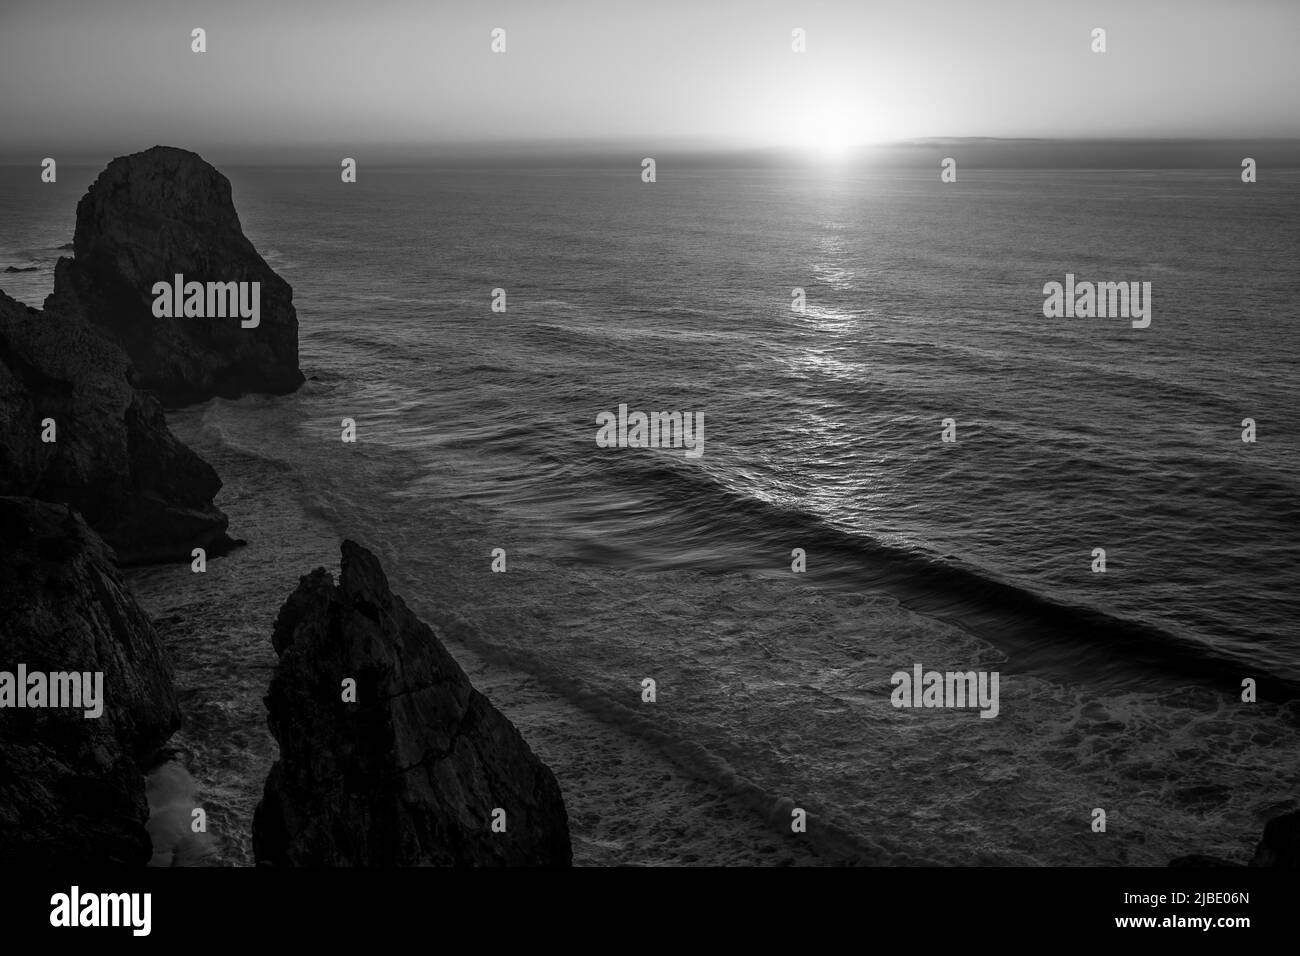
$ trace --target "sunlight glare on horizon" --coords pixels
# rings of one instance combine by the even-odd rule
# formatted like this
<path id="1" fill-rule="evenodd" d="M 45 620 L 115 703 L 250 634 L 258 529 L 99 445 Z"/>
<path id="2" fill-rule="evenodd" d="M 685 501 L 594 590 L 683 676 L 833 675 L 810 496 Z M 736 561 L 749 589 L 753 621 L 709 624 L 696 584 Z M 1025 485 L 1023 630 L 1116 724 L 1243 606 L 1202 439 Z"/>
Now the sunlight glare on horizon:
<path id="1" fill-rule="evenodd" d="M 890 111 L 872 104 L 853 104 L 843 100 L 829 100 L 822 102 L 800 115 L 792 126 L 795 146 L 816 160 L 832 164 L 846 161 L 859 150 L 904 138 L 906 133 L 902 125 Z"/>

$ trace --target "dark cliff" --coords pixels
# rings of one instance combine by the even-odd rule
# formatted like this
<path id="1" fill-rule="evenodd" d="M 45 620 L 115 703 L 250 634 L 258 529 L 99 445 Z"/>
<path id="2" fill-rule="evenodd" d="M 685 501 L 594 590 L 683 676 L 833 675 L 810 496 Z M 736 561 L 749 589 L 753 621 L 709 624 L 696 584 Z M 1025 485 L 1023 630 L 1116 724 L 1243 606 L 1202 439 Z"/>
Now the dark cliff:
<path id="1" fill-rule="evenodd" d="M 1300 811 L 1293 811 L 1268 820 L 1248 866 L 1253 867 L 1270 867 L 1293 868 L 1300 867 Z M 1172 867 L 1208 867 L 1239 868 L 1243 865 L 1204 854 L 1193 854 L 1176 858 L 1168 864 Z"/>
<path id="2" fill-rule="evenodd" d="M 106 540 L 124 563 L 189 559 L 194 546 L 217 554 L 233 544 L 226 534 L 227 518 L 212 503 L 222 483 L 212 468 L 170 433 L 158 403 L 129 385 L 127 360 L 121 350 L 80 321 L 27 308 L 0 292 L 0 494 L 28 496 L 73 505 Z M 53 442 L 42 441 L 45 419 L 53 419 Z"/>
<path id="3" fill-rule="evenodd" d="M 75 512 L 64 506 L 22 498 L 0 498 L 0 670 L 16 676 L 19 664 L 30 672 L 102 672 L 102 715 L 87 719 L 84 709 L 14 707 L 11 700 L 0 713 L 0 864 L 47 866 L 95 863 L 144 865 L 151 855 L 143 771 L 158 748 L 181 723 L 170 664 L 148 617 L 122 585 L 107 547 Z"/>

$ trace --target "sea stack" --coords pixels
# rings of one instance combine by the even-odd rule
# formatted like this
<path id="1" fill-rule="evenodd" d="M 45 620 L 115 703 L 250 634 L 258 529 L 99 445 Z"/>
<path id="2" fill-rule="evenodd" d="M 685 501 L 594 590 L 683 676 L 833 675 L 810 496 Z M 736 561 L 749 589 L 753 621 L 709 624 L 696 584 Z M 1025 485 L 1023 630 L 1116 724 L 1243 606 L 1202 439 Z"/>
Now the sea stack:
<path id="1" fill-rule="evenodd" d="M 322 568 L 305 576 L 279 612 L 272 641 L 280 659 L 267 699 L 270 729 L 280 744 L 280 758 L 271 771 L 254 818 L 253 846 L 258 863 L 283 866 L 570 865 L 572 857 L 567 816 L 557 780 L 534 754 L 513 725 L 478 692 L 435 634 L 391 590 L 377 558 L 358 544 L 344 541 L 339 584 Z"/>
<path id="2" fill-rule="evenodd" d="M 171 147 L 156 147 L 112 160 L 78 204 L 72 258 L 61 258 L 56 267 L 54 292 L 45 301 L 46 310 L 83 318 L 99 326 L 126 351 L 134 366 L 135 384 L 154 393 L 167 406 L 256 392 L 282 394 L 295 390 L 304 380 L 298 365 L 298 323 L 290 286 L 269 267 L 244 234 L 233 204 L 230 181 L 195 153 Z M 155 316 L 155 284 L 173 284 L 179 275 L 184 283 L 257 285 L 260 315 L 254 328 L 232 316 L 205 315 Z"/>

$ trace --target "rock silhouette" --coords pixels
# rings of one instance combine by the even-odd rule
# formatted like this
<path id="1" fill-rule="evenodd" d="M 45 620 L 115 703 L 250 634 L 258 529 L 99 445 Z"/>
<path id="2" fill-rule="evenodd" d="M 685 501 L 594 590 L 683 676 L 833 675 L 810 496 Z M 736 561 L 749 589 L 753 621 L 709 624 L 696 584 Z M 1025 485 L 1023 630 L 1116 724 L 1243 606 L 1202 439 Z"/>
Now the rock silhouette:
<path id="1" fill-rule="evenodd" d="M 1295 811 L 1284 815 L 1270 819 L 1267 823 L 1250 865 L 1258 867 L 1282 867 L 1291 868 L 1300 867 L 1300 811 Z"/>
<path id="2" fill-rule="evenodd" d="M 279 612 L 272 642 L 281 659 L 267 698 L 269 724 L 282 754 L 272 769 L 254 819 L 253 845 L 258 863 L 286 866 L 531 865 L 568 866 L 572 857 L 566 810 L 554 775 L 532 752 L 513 725 L 477 691 L 434 633 L 392 593 L 378 559 L 355 542 L 344 541 L 339 584 L 322 568 L 305 576 Z M 345 677 L 356 680 L 356 703 L 343 703 L 341 687 Z M 506 832 L 492 832 L 493 811 L 504 809 Z"/>
<path id="3" fill-rule="evenodd" d="M 1300 866 L 1300 810 L 1269 819 L 1265 825 L 1262 836 L 1248 865 L 1252 867 L 1274 867 L 1291 868 Z M 1217 857 L 1201 854 L 1193 854 L 1178 857 L 1170 861 L 1169 867 L 1241 868 L 1243 864 L 1230 862 Z"/>
<path id="4" fill-rule="evenodd" d="M 298 323 L 290 286 L 270 268 L 243 233 L 233 202 L 229 180 L 195 153 L 170 147 L 156 147 L 112 160 L 78 204 L 72 258 L 61 258 L 56 266 L 54 291 L 45 301 L 46 310 L 83 318 L 100 327 L 127 352 L 134 366 L 137 385 L 153 392 L 167 406 L 256 392 L 279 394 L 294 391 L 304 380 L 298 366 Z M 161 318 L 153 316 L 153 285 L 161 280 L 171 284 L 178 273 L 188 282 L 260 282 L 260 321 L 256 328 L 242 328 L 239 318 L 197 317 Z"/>
<path id="5" fill-rule="evenodd" d="M 0 714 L 0 865 L 61 866 L 87 864 L 144 865 L 151 857 L 144 771 L 156 750 L 181 724 L 170 663 L 146 614 L 122 585 L 107 545 L 67 506 L 5 496 L 0 499 L 0 606 L 5 610 L 0 635 L 0 669 L 16 675 L 19 663 L 29 672 L 103 672 L 102 716 L 86 719 L 84 709 L 6 707 Z"/>
<path id="6" fill-rule="evenodd" d="M 123 563 L 189 559 L 194 546 L 216 554 L 231 547 L 226 517 L 212 502 L 222 483 L 212 468 L 170 433 L 158 402 L 129 385 L 129 363 L 123 352 L 85 322 L 27 307 L 0 293 L 0 494 L 26 496 L 73 505 L 114 549 Z M 44 420 L 53 419 L 55 442 L 42 441 Z"/>

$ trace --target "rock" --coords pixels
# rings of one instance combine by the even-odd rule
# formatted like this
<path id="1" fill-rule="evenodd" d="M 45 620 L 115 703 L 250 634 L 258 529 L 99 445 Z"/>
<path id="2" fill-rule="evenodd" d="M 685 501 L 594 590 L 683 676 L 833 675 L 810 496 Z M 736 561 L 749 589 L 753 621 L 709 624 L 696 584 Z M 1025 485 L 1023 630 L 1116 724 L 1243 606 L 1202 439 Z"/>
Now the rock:
<path id="1" fill-rule="evenodd" d="M 1269 820 L 1265 827 L 1261 841 L 1258 845 L 1250 865 L 1254 867 L 1300 867 L 1300 811 L 1295 811 Z"/>
<path id="2" fill-rule="evenodd" d="M 556 779 L 507 720 L 471 684 L 434 632 L 393 595 L 376 557 L 352 541 L 343 542 L 339 585 L 324 568 L 305 576 L 279 612 L 272 641 L 280 659 L 267 699 L 269 727 L 280 744 L 280 759 L 272 768 L 254 818 L 253 849 L 260 864 L 301 866 L 570 865 L 572 856 L 566 811 Z M 341 687 L 346 677 L 356 680 L 356 703 L 343 703 Z M 505 811 L 506 833 L 494 833 L 491 824 L 496 807 Z"/>
<path id="3" fill-rule="evenodd" d="M 70 504 L 104 537 L 124 563 L 190 559 L 193 547 L 203 547 L 215 555 L 235 544 L 226 534 L 227 518 L 212 503 L 222 483 L 213 469 L 170 433 L 158 402 L 130 387 L 127 360 L 123 352 L 86 323 L 28 308 L 0 292 L 0 495 L 17 495 Z M 42 442 L 43 420 L 54 419 L 55 442 Z"/>
<path id="4" fill-rule="evenodd" d="M 145 151 L 113 159 L 78 204 L 73 259 L 61 258 L 56 266 L 54 291 L 45 302 L 46 310 L 84 318 L 102 327 L 129 355 L 138 376 L 136 384 L 155 393 L 166 405 L 200 401 L 216 396 L 235 397 L 246 392 L 288 393 L 304 381 L 298 366 L 298 325 L 290 286 L 269 267 L 243 233 L 232 199 L 229 180 L 194 153 L 157 145 Z M 158 318 L 153 315 L 153 284 L 162 280 L 171 283 L 177 273 L 187 281 L 260 282 L 260 325 L 243 329 L 238 318 Z"/>
<path id="5" fill-rule="evenodd" d="M 103 672 L 103 715 L 87 720 L 82 709 L 5 707 L 0 713 L 0 865 L 57 866 L 97 864 L 142 865 L 151 859 L 144 768 L 180 722 L 170 663 L 146 614 L 124 588 L 105 543 L 69 507 L 26 498 L 0 497 L 0 670 L 15 674 L 20 663 L 29 672 Z"/>
<path id="6" fill-rule="evenodd" d="M 1206 855 L 1198 854 L 1194 854 L 1172 859 L 1167 866 L 1174 868 L 1238 868 L 1242 865 Z"/>
<path id="7" fill-rule="evenodd" d="M 1265 826 L 1261 841 L 1256 848 L 1250 867 L 1300 867 L 1300 811 L 1295 811 L 1269 820 Z M 1194 854 L 1170 860 L 1169 867 L 1241 867 L 1242 864 L 1233 863 L 1202 854 Z"/>

